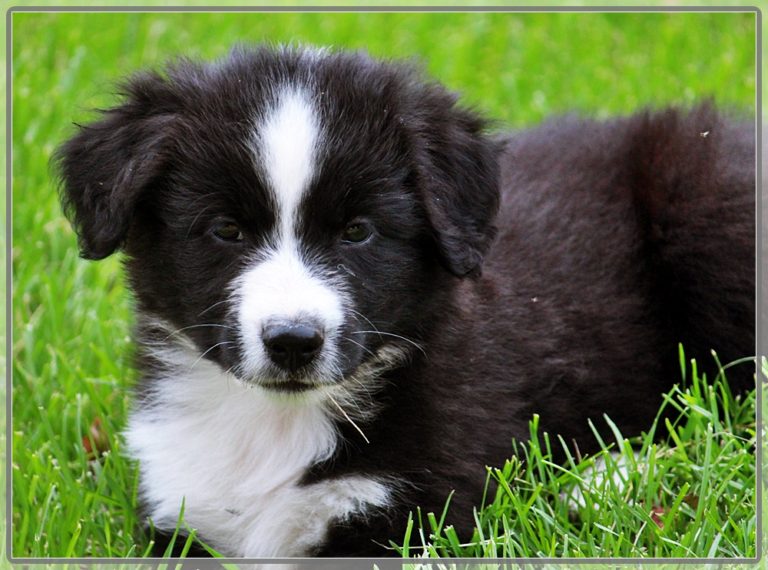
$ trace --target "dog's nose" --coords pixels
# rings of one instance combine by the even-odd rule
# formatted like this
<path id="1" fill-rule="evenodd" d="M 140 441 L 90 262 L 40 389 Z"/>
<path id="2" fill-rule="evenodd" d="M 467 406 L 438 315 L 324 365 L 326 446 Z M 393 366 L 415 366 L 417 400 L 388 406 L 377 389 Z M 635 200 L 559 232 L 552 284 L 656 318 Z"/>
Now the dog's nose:
<path id="1" fill-rule="evenodd" d="M 276 323 L 265 325 L 262 334 L 262 340 L 270 358 L 275 364 L 288 371 L 293 372 L 308 364 L 320 353 L 324 340 L 323 331 L 314 324 L 300 323 Z"/>

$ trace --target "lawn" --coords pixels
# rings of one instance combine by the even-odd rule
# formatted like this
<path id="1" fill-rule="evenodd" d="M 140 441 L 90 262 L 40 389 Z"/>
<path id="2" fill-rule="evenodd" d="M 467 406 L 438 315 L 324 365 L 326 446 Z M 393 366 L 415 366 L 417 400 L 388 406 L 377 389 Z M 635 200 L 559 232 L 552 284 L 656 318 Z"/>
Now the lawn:
<path id="1" fill-rule="evenodd" d="M 60 211 L 49 161 L 55 147 L 73 132 L 72 122 L 83 123 L 94 117 L 93 110 L 115 103 L 114 81 L 126 73 L 179 56 L 216 58 L 237 42 L 299 42 L 367 50 L 382 57 L 417 57 L 434 77 L 463 94 L 461 99 L 507 126 L 524 127 L 557 113 L 573 112 L 602 117 L 665 104 L 688 105 L 707 97 L 745 117 L 755 113 L 755 15 L 750 13 L 696 14 L 398 14 L 394 13 L 338 14 L 155 14 L 15 13 L 13 17 L 13 307 L 13 318 L 12 555 L 16 557 L 139 557 L 148 551 L 136 512 L 136 466 L 123 457 L 121 431 L 125 423 L 132 381 L 130 300 L 117 256 L 95 264 L 78 258 L 74 235 Z M 584 490 L 588 503 L 574 515 L 557 497 L 577 483 L 586 465 L 568 464 L 565 471 L 542 460 L 547 450 L 527 448 L 541 467 L 529 470 L 515 460 L 490 474 L 502 483 L 478 515 L 480 525 L 473 544 L 459 545 L 437 516 L 414 513 L 413 535 L 422 547 L 405 554 L 523 556 L 753 556 L 755 552 L 754 482 L 754 395 L 734 402 L 722 383 L 702 383 L 684 359 L 689 391 L 672 393 L 668 405 L 679 407 L 682 417 L 668 446 L 640 442 L 642 466 L 628 473 L 628 487 Z M 619 434 L 608 446 L 626 448 Z"/>
<path id="2" fill-rule="evenodd" d="M 432 557 L 555 558 L 572 557 L 654 558 L 733 557 L 755 556 L 757 533 L 755 511 L 755 395 L 734 397 L 727 388 L 727 369 L 712 382 L 698 375 L 695 363 L 686 363 L 681 349 L 682 383 L 667 394 L 662 410 L 674 410 L 669 419 L 657 418 L 646 437 L 625 438 L 609 420 L 614 438 L 600 441 L 604 450 L 587 459 L 580 458 L 562 441 L 538 432 L 538 417 L 531 420 L 531 444 L 515 446 L 517 454 L 502 467 L 488 469 L 492 490 L 477 513 L 475 534 L 469 541 L 461 542 L 452 528 L 438 517 L 416 513 L 417 549 L 401 549 L 402 554 Z M 552 462 L 552 450 L 561 446 L 569 451 L 565 465 Z M 659 444 L 653 434 L 670 432 Z"/>

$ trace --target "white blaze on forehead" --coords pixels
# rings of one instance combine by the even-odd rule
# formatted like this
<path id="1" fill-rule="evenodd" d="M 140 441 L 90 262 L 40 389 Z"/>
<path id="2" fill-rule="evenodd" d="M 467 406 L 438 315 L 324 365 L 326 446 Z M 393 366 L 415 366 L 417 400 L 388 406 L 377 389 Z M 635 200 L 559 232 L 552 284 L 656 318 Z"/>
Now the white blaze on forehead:
<path id="1" fill-rule="evenodd" d="M 258 159 L 277 204 L 280 231 L 284 239 L 291 236 L 298 207 L 302 197 L 313 177 L 316 166 L 316 149 L 320 133 L 319 122 L 309 94 L 306 89 L 294 86 L 285 86 L 277 92 L 272 106 L 262 118 L 257 127 L 256 137 Z"/>
<path id="2" fill-rule="evenodd" d="M 302 253 L 297 224 L 299 207 L 317 171 L 316 152 L 321 137 L 320 124 L 309 88 L 285 84 L 276 91 L 266 112 L 259 117 L 254 126 L 253 147 L 257 167 L 274 199 L 276 224 L 269 244 L 236 281 L 234 293 L 237 298 L 237 310 L 244 355 L 242 367 L 246 373 L 256 377 L 265 372 L 269 359 L 262 342 L 262 328 L 271 321 L 308 321 L 320 326 L 325 336 L 323 350 L 314 363 L 319 374 L 329 376 L 339 366 L 336 362 L 336 333 L 343 323 L 343 298 L 332 278 L 311 265 Z"/>

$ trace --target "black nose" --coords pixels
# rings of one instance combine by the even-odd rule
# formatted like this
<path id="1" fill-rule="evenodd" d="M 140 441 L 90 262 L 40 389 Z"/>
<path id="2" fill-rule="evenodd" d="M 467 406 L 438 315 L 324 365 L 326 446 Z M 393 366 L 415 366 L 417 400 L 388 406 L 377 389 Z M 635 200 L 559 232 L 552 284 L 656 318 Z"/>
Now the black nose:
<path id="1" fill-rule="evenodd" d="M 293 372 L 310 363 L 319 353 L 322 347 L 324 339 L 322 330 L 314 324 L 296 323 L 278 323 L 265 325 L 262 334 L 262 339 L 270 359 L 277 365 L 286 370 Z"/>

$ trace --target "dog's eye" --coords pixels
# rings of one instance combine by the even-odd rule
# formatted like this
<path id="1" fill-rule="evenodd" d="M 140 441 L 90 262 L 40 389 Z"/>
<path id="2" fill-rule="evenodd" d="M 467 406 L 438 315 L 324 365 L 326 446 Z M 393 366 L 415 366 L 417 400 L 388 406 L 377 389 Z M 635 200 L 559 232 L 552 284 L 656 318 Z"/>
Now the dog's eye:
<path id="1" fill-rule="evenodd" d="M 216 224 L 212 229 L 212 233 L 221 240 L 229 242 L 235 242 L 242 241 L 243 235 L 239 228 L 235 223 L 226 221 Z"/>
<path id="2" fill-rule="evenodd" d="M 366 241 L 372 234 L 372 229 L 369 224 L 362 222 L 355 222 L 348 225 L 345 229 L 342 235 L 342 241 L 349 243 L 361 243 Z"/>

